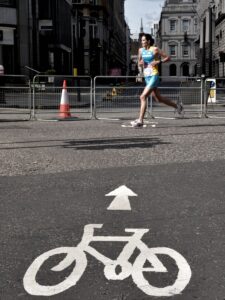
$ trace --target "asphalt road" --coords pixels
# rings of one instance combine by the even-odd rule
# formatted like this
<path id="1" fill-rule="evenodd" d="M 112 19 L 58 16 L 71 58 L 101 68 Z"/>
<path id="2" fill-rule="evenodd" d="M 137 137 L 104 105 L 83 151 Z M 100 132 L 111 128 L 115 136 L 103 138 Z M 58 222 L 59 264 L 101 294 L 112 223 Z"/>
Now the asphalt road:
<path id="1" fill-rule="evenodd" d="M 225 215 L 224 193 L 225 170 L 224 166 L 225 156 L 225 121 L 221 119 L 200 119 L 166 120 L 159 119 L 155 128 L 150 125 L 141 130 L 121 126 L 128 126 L 128 121 L 95 121 L 81 120 L 73 122 L 0 122 L 1 139 L 0 146 L 1 175 L 0 180 L 0 218 L 1 222 L 0 299 L 6 300 L 23 299 L 94 299 L 105 300 L 169 299 L 225 299 L 224 250 L 225 241 L 224 232 Z M 65 258 L 71 250 L 72 259 L 58 271 L 51 270 Z M 117 260 L 122 250 L 124 254 L 114 271 L 106 268 L 107 263 Z M 111 193 L 116 189 L 125 186 L 130 189 L 134 195 Z M 127 239 L 136 233 L 129 229 L 145 230 L 139 238 Z M 96 228 L 91 232 L 90 224 L 101 224 L 102 228 Z M 135 250 L 130 246 L 132 242 L 139 248 Z M 130 202 L 130 209 L 122 205 Z M 46 261 L 40 262 L 46 252 Z M 92 234 L 100 239 L 93 241 Z M 109 209 L 114 202 L 114 210 Z M 104 256 L 99 256 L 93 248 Z M 87 238 L 91 242 L 88 248 Z M 163 265 L 167 272 L 161 270 Z M 88 229 L 84 235 L 84 228 Z"/>

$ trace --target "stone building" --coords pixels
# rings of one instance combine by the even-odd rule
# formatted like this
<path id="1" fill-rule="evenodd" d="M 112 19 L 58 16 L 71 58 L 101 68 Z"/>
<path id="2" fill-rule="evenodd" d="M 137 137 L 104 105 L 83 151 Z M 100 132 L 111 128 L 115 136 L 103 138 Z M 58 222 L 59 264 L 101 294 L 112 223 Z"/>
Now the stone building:
<path id="1" fill-rule="evenodd" d="M 224 67 L 225 59 L 225 1 L 219 0 L 215 0 L 215 7 L 214 11 L 215 15 L 215 41 L 213 47 L 213 75 L 217 77 L 221 77 L 225 78 L 225 65 Z"/>
<path id="2" fill-rule="evenodd" d="M 200 50 L 198 56 L 200 64 L 200 69 L 201 73 L 206 75 L 206 77 L 225 77 L 224 61 L 225 63 L 225 0 L 198 0 L 197 10 L 198 16 L 200 20 L 199 39 L 199 46 Z"/>
<path id="3" fill-rule="evenodd" d="M 91 76 L 102 75 L 126 75 L 129 62 L 129 55 L 127 55 L 130 46 L 129 43 L 129 30 L 124 18 L 124 0 L 116 0 L 112 1 L 102 0 L 73 0 L 74 22 L 73 20 L 74 35 L 74 49 L 77 51 L 74 57 L 74 67 L 78 70 L 78 74 L 93 75 Z"/>
<path id="4" fill-rule="evenodd" d="M 199 61 L 198 68 L 198 72 L 199 74 L 203 74 L 208 77 L 208 76 L 212 76 L 213 70 L 212 62 L 213 58 L 213 46 L 215 39 L 215 16 L 212 12 L 212 9 L 211 0 L 198 0 L 197 3 L 197 7 L 196 9 L 199 20 L 200 25 L 198 30 L 198 34 L 199 38 L 195 41 L 199 46 L 199 51 L 197 56 Z"/>
<path id="5" fill-rule="evenodd" d="M 50 69 L 60 74 L 71 72 L 72 56 L 71 25 L 71 14 L 72 2 L 68 0 L 25 0 L 21 1 L 17 0 L 0 0 L 0 59 L 5 68 L 5 73 L 20 74 L 25 74 L 28 72 L 26 68 L 31 68 L 40 72 L 44 72 Z"/>
<path id="6" fill-rule="evenodd" d="M 5 1 L 0 0 L 0 65 L 4 65 L 5 73 L 13 73 L 16 67 L 15 57 L 17 54 L 15 42 L 16 33 L 17 25 L 17 18 L 16 1 L 11 0 Z"/>
<path id="7" fill-rule="evenodd" d="M 130 74 L 133 76 L 138 75 L 142 76 L 142 69 L 139 65 L 138 67 L 138 53 L 139 49 L 141 46 L 141 39 L 143 32 L 144 34 L 143 24 L 143 20 L 141 19 L 140 31 L 139 32 L 138 38 L 135 38 L 131 40 L 130 59 L 131 57 L 131 70 Z"/>
<path id="8" fill-rule="evenodd" d="M 124 11 L 124 0 L 115 0 L 113 1 L 103 0 L 0 0 L 0 65 L 4 65 L 6 74 L 28 74 L 32 77 L 36 72 L 42 72 L 62 74 L 68 74 L 89 75 L 94 76 L 98 75 L 119 74 L 126 74 L 130 63 L 129 58 L 130 38 L 129 28 L 125 22 Z"/>
<path id="9" fill-rule="evenodd" d="M 166 0 L 162 9 L 159 25 L 159 34 L 160 42 L 158 46 L 171 56 L 171 61 L 166 64 L 162 64 L 161 69 L 161 76 L 192 76 L 196 75 L 197 71 L 197 57 L 196 59 L 197 46 L 195 42 L 197 38 L 198 19 L 196 11 L 196 0 Z"/>
<path id="10" fill-rule="evenodd" d="M 37 2 L 33 1 L 33 16 L 32 14 L 33 22 L 33 57 L 37 59 L 34 63 L 40 71 L 55 70 L 57 74 L 70 74 L 72 70 L 72 49 L 71 26 L 72 15 L 71 14 L 72 5 L 71 0 L 38 0 Z M 36 32 L 36 37 L 34 36 Z"/>

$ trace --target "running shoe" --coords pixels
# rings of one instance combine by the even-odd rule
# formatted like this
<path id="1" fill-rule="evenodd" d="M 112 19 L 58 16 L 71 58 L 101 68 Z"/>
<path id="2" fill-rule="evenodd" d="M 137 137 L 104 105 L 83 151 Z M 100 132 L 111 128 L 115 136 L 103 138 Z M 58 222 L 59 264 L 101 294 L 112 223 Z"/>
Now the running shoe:
<path id="1" fill-rule="evenodd" d="M 180 102 L 179 104 L 178 102 L 176 111 L 179 115 L 184 116 L 184 109 L 182 104 Z"/>
<path id="2" fill-rule="evenodd" d="M 135 120 L 130 122 L 130 124 L 133 126 L 131 127 L 138 128 L 143 127 L 143 122 L 142 122 L 138 119 Z"/>

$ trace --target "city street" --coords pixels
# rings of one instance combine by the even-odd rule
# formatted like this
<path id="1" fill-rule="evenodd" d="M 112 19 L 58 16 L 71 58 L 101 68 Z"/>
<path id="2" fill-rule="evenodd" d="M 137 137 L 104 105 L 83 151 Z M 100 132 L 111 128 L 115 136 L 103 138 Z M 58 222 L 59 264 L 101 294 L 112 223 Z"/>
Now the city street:
<path id="1" fill-rule="evenodd" d="M 224 254 L 225 196 L 225 118 L 205 119 L 184 117 L 184 119 L 162 119 L 150 120 L 143 129 L 134 129 L 129 127 L 129 120 L 108 121 L 104 120 L 87 120 L 82 118 L 69 122 L 10 122 L 0 121 L 1 138 L 0 143 L 0 218 L 1 222 L 0 299 L 6 300 L 23 299 L 109 300 L 182 299 L 213 299 L 223 300 L 225 296 Z"/>
<path id="2" fill-rule="evenodd" d="M 30 1 L 0 0 L 0 292 L 0 300 L 161 300 L 165 299 L 184 300 L 225 300 L 225 64 L 225 45 L 224 41 L 225 23 L 225 0 L 127 0 L 99 1 L 88 0 Z"/>

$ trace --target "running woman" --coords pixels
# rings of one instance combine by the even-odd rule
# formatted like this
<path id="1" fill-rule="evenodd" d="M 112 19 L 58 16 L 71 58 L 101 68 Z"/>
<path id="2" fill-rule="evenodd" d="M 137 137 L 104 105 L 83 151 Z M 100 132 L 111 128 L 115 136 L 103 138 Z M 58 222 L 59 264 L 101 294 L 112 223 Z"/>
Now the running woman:
<path id="1" fill-rule="evenodd" d="M 143 122 L 147 104 L 147 97 L 151 94 L 157 102 L 160 102 L 172 107 L 175 108 L 178 114 L 183 114 L 183 108 L 182 104 L 177 104 L 173 102 L 168 99 L 161 96 L 158 88 L 159 82 L 159 76 L 158 65 L 165 62 L 169 61 L 170 57 L 164 52 L 158 48 L 154 46 L 154 40 L 150 34 L 143 34 L 141 41 L 143 47 L 139 49 L 138 58 L 138 64 L 143 67 L 144 71 L 144 75 L 146 86 L 140 97 L 140 110 L 139 119 L 131 122 L 132 127 L 143 127 Z"/>

